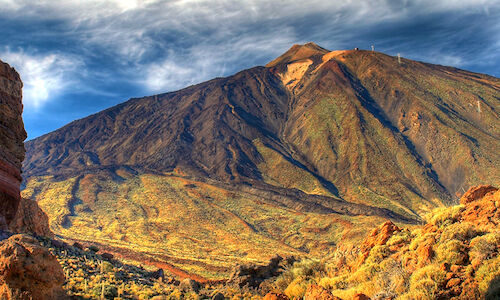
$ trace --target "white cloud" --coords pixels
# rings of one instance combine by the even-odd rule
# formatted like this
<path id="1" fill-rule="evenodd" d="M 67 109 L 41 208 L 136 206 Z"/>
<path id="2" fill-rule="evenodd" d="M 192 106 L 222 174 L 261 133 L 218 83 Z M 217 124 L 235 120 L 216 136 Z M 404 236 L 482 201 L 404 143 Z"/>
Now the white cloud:
<path id="1" fill-rule="evenodd" d="M 51 99 L 64 90 L 72 83 L 72 76 L 70 74 L 76 70 L 81 64 L 79 60 L 56 54 L 43 55 L 32 55 L 21 52 L 12 52 L 7 49 L 4 53 L 0 53 L 0 57 L 3 61 L 7 62 L 17 70 L 21 76 L 24 85 L 23 90 L 23 102 L 27 110 L 38 109 Z"/>

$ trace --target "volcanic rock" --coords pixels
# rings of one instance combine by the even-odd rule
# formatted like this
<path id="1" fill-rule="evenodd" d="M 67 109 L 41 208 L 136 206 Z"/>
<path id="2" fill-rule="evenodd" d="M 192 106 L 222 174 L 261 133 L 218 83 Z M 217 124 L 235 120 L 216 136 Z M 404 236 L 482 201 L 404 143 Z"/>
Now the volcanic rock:
<path id="1" fill-rule="evenodd" d="M 25 233 L 48 237 L 52 237 L 54 236 L 49 227 L 48 217 L 45 212 L 41 210 L 36 201 L 28 199 L 22 198 L 19 205 L 14 219 L 9 226 L 11 231 L 18 233 Z"/>
<path id="2" fill-rule="evenodd" d="M 329 291 L 322 287 L 318 285 L 313 284 L 308 286 L 307 290 L 304 296 L 304 300 L 343 300 L 331 294 Z"/>
<path id="3" fill-rule="evenodd" d="M 62 289 L 62 285 L 65 279 L 63 270 L 56 258 L 46 249 L 40 246 L 37 240 L 27 235 L 21 234 L 17 234 L 4 241 L 0 242 L 0 299 L 35 299 L 40 300 L 61 299 L 65 299 L 65 294 Z"/>
<path id="4" fill-rule="evenodd" d="M 484 197 L 486 194 L 497 191 L 498 189 L 490 185 L 482 185 L 478 186 L 474 186 L 469 189 L 460 199 L 460 204 L 466 204 L 480 199 Z"/>
<path id="5" fill-rule="evenodd" d="M 24 127 L 22 119 L 22 112 L 23 108 L 22 101 L 22 83 L 19 74 L 7 64 L 0 61 L 0 229 L 7 229 L 7 227 L 14 218 L 20 200 L 21 168 L 25 153 L 24 142 L 27 136 Z"/>

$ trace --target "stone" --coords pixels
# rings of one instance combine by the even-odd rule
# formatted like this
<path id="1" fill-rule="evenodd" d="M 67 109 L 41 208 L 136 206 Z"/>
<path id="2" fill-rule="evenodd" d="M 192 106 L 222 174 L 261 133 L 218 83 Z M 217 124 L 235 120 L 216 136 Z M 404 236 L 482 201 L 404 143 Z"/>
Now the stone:
<path id="1" fill-rule="evenodd" d="M 163 269 L 159 268 L 158 270 L 154 271 L 149 274 L 149 277 L 156 279 L 165 278 L 165 275 Z"/>
<path id="2" fill-rule="evenodd" d="M 23 109 L 22 100 L 22 83 L 19 74 L 6 63 L 0 61 L 0 229 L 7 230 L 9 225 L 15 217 L 18 206 L 21 199 L 20 192 L 20 187 L 22 179 L 21 172 L 22 163 L 25 154 L 24 141 L 27 137 L 22 119 L 22 113 Z"/>
<path id="3" fill-rule="evenodd" d="M 113 259 L 114 257 L 114 255 L 110 253 L 105 252 L 100 254 L 103 259 L 108 260 L 108 261 Z"/>
<path id="4" fill-rule="evenodd" d="M 42 209 L 38 205 L 36 201 L 28 199 L 21 198 L 16 214 L 9 226 L 11 231 L 18 233 L 26 233 L 34 235 L 48 237 L 53 238 L 54 236 L 49 227 L 48 217 Z"/>
<path id="5" fill-rule="evenodd" d="M 491 192 L 497 191 L 498 189 L 490 185 L 481 185 L 479 186 L 475 186 L 470 188 L 460 199 L 460 204 L 466 204 L 477 200 L 482 198 L 487 194 Z"/>
<path id="6" fill-rule="evenodd" d="M 55 299 L 66 299 L 67 297 L 62 288 L 65 278 L 63 270 L 56 258 L 34 238 L 30 236 L 22 234 L 12 235 L 9 239 L 0 242 L 0 299 L 9 299 L 13 300 L 30 299 L 44 300 Z"/>
<path id="7" fill-rule="evenodd" d="M 80 250 L 84 250 L 84 246 L 81 244 L 77 242 L 75 242 L 73 243 L 73 247 L 74 247 Z"/>
<path id="8" fill-rule="evenodd" d="M 225 298 L 223 294 L 219 292 L 218 292 L 214 294 L 211 299 L 214 300 L 224 300 Z"/>
<path id="9" fill-rule="evenodd" d="M 370 297 L 369 297 L 362 293 L 357 293 L 359 294 L 354 295 L 353 300 L 370 300 Z"/>
<path id="10" fill-rule="evenodd" d="M 454 287 L 460 284 L 461 283 L 461 279 L 459 278 L 452 278 L 449 280 L 448 281 L 446 285 L 446 289 L 447 288 L 449 289 Z"/>
<path id="11" fill-rule="evenodd" d="M 186 278 L 181 281 L 179 286 L 182 290 L 187 291 L 191 291 L 198 292 L 200 288 L 200 286 L 198 282 L 194 280 L 189 278 Z"/>

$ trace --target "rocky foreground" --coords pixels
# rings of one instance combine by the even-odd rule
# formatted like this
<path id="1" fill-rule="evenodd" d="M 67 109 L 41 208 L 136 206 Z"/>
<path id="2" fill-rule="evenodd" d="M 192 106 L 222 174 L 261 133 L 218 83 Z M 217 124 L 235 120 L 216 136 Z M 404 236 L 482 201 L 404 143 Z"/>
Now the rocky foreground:
<path id="1" fill-rule="evenodd" d="M 399 227 L 389 221 L 372 230 L 366 237 L 363 243 L 357 246 L 347 246 L 339 245 L 334 254 L 322 260 L 301 259 L 276 257 L 262 265 L 239 265 L 234 268 L 231 277 L 225 281 L 199 282 L 189 278 L 174 278 L 161 269 L 147 269 L 125 263 L 93 246 L 85 247 L 77 242 L 71 244 L 45 237 L 36 240 L 25 235 L 15 235 L 0 244 L 1 266 L 10 266 L 10 273 L 2 273 L 0 291 L 11 289 L 10 295 L 18 295 L 28 287 L 13 279 L 13 274 L 30 282 L 36 282 L 40 292 L 34 299 L 53 299 L 54 295 L 62 295 L 60 287 L 64 281 L 63 290 L 71 297 L 77 299 L 245 299 L 344 299 L 498 299 L 500 295 L 500 190 L 491 186 L 479 186 L 470 189 L 460 200 L 460 205 L 436 209 L 426 217 L 427 223 L 410 229 Z M 25 263 L 18 263 L 29 258 L 33 267 L 23 270 Z M 41 269 L 47 270 L 45 277 L 38 275 Z M 27 299 L 13 296 L 7 299 Z"/>

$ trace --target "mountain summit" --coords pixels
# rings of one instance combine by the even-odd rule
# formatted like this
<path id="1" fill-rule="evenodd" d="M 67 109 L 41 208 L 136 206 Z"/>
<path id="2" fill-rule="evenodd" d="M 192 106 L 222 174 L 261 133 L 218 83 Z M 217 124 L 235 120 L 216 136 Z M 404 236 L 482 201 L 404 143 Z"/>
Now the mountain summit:
<path id="1" fill-rule="evenodd" d="M 484 182 L 499 183 L 500 116 L 500 79 L 449 67 L 401 59 L 377 52 L 358 50 L 329 51 L 312 43 L 296 45 L 264 67 L 255 67 L 225 78 L 219 78 L 174 92 L 134 99 L 83 119 L 75 121 L 58 130 L 26 143 L 27 155 L 24 165 L 25 195 L 39 200 L 52 217 L 52 229 L 62 235 L 80 236 L 92 228 L 102 239 L 132 243 L 146 243 L 142 235 L 148 235 L 149 245 L 158 243 L 157 237 L 176 234 L 176 239 L 190 243 L 178 233 L 179 219 L 162 213 L 167 207 L 185 212 L 184 224 L 199 229 L 198 241 L 224 243 L 215 238 L 213 230 L 234 221 L 251 235 L 256 235 L 270 243 L 270 237 L 298 251 L 313 251 L 321 237 L 308 235 L 315 230 L 330 232 L 327 244 L 337 241 L 339 224 L 292 233 L 292 228 L 276 228 L 272 211 L 279 210 L 282 217 L 295 224 L 291 212 L 322 218 L 327 215 L 390 218 L 397 222 L 414 222 L 432 207 L 452 202 L 470 186 Z M 134 232 L 105 233 L 105 229 L 129 221 L 134 223 Z M 212 219 L 199 212 L 203 224 L 193 223 L 200 208 L 224 217 Z M 103 221 L 102 217 L 120 211 L 112 219 Z"/>

